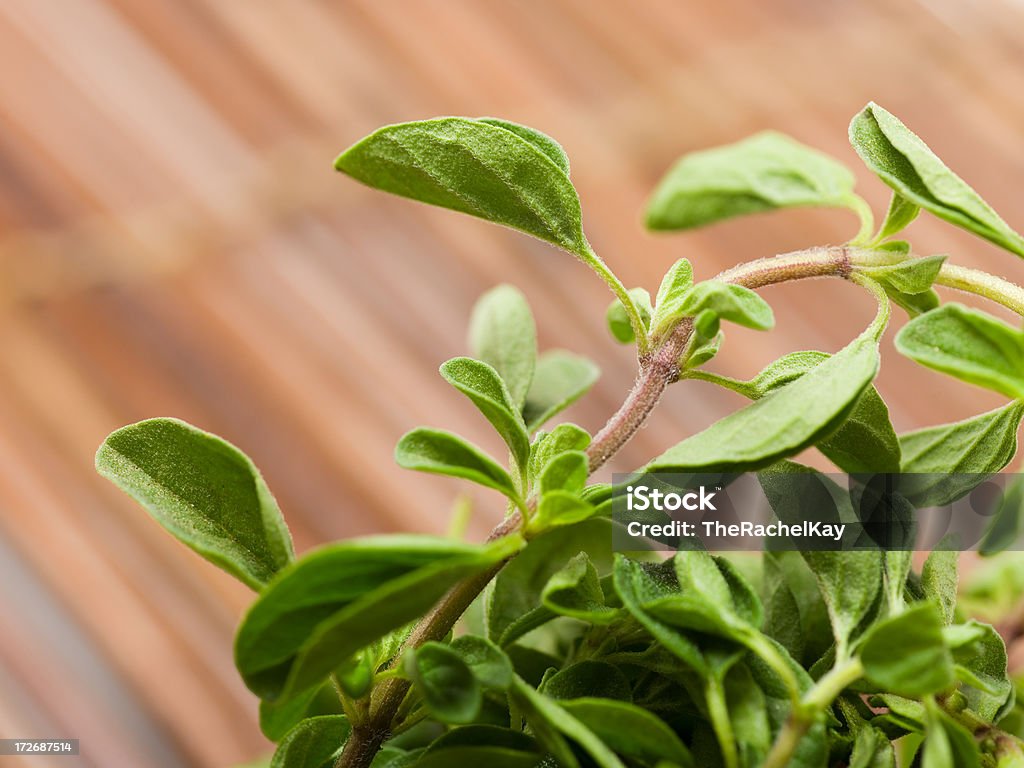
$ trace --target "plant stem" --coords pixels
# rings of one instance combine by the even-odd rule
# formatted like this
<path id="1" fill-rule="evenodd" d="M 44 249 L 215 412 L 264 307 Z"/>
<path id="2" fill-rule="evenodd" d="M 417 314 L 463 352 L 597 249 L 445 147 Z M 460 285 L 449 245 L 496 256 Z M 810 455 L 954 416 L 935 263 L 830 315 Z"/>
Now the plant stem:
<path id="1" fill-rule="evenodd" d="M 690 342 L 693 329 L 692 319 L 682 319 L 662 344 L 649 355 L 641 351 L 641 371 L 626 400 L 595 437 L 587 451 L 591 474 L 604 465 L 645 423 L 669 384 L 679 379 L 678 363 Z M 819 277 L 850 278 L 855 265 L 879 264 L 876 251 L 842 246 L 814 248 L 745 263 L 718 274 L 717 279 L 753 289 L 784 282 Z M 336 768 L 366 768 L 391 732 L 392 722 L 409 688 L 409 682 L 399 677 L 385 679 L 372 693 L 369 716 L 365 722 L 355 726 Z M 428 641 L 443 639 L 472 602 L 502 568 L 506 560 L 456 585 L 418 624 L 402 648 L 415 648 Z M 984 296 L 1024 316 L 1024 290 L 996 276 L 953 265 L 943 265 L 937 284 Z M 826 697 L 830 686 L 843 681 L 833 676 L 837 668 L 810 690 L 783 729 L 763 768 L 782 768 L 813 720 L 807 720 L 803 710 L 814 703 L 814 696 Z M 520 511 L 515 511 L 493 530 L 487 541 L 494 541 L 518 530 L 524 518 Z M 629 294 L 606 266 L 600 272 L 621 300 Z M 631 301 L 624 302 L 634 324 L 639 320 Z M 845 683 L 827 698 L 826 706 L 845 687 Z M 853 671 L 848 663 L 841 668 L 851 675 Z M 594 254 L 598 266 L 604 265 Z"/>
<path id="2" fill-rule="evenodd" d="M 816 683 L 804 696 L 788 718 L 761 768 L 784 768 L 788 765 L 802 738 L 843 690 L 863 675 L 863 668 L 858 658 L 852 658 L 838 664 Z"/>
<path id="3" fill-rule="evenodd" d="M 739 764 L 735 738 L 728 709 L 724 687 L 721 679 L 712 676 L 708 681 L 706 687 L 706 699 L 711 723 L 721 750 L 725 768 L 739 768 Z"/>

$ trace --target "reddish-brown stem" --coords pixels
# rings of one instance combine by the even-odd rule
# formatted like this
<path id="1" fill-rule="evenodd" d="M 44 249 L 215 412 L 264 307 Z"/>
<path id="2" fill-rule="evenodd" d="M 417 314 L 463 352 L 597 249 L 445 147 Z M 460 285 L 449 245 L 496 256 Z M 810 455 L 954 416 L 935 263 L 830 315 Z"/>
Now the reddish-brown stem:
<path id="1" fill-rule="evenodd" d="M 640 429 L 656 406 L 668 385 L 677 380 L 679 361 L 690 341 L 693 329 L 692 320 L 683 319 L 657 348 L 643 359 L 637 380 L 623 404 L 595 436 L 587 452 L 591 473 L 604 465 Z M 716 279 L 753 289 L 791 280 L 829 276 L 848 277 L 851 271 L 850 252 L 845 246 L 813 249 L 753 261 L 720 273 Z M 342 755 L 336 763 L 336 768 L 366 768 L 390 733 L 396 713 L 409 689 L 409 682 L 403 678 L 393 677 L 384 680 L 373 692 L 367 722 L 353 724 L 353 729 Z M 443 639 L 468 607 L 504 565 L 505 561 L 458 584 L 421 620 L 405 643 L 405 648 L 415 648 L 429 641 Z M 517 510 L 494 529 L 487 540 L 493 541 L 519 530 L 522 518 Z"/>

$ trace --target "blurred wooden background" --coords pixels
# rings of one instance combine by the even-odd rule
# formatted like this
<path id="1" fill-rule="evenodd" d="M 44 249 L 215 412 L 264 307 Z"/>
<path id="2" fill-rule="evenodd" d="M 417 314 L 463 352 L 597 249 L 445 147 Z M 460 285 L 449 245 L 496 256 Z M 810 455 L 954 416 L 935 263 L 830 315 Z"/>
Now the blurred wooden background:
<path id="1" fill-rule="evenodd" d="M 402 473 L 390 461 L 399 434 L 419 423 L 446 426 L 494 448 L 483 422 L 434 373 L 441 360 L 464 352 L 464 327 L 474 297 L 501 280 L 520 284 L 535 307 L 543 346 L 562 346 L 594 356 L 605 370 L 601 384 L 570 416 L 594 431 L 632 383 L 631 355 L 608 339 L 601 320 L 610 296 L 585 268 L 543 244 L 456 214 L 386 198 L 331 172 L 335 153 L 381 124 L 443 114 L 496 115 L 533 125 L 560 139 L 571 157 L 590 239 L 627 284 L 654 287 L 673 259 L 687 255 L 702 278 L 738 261 L 851 236 L 856 223 L 843 212 L 794 212 L 729 223 L 681 237 L 651 237 L 639 225 L 645 195 L 677 155 L 771 126 L 858 165 L 845 137 L 848 119 L 872 98 L 902 117 L 1020 230 L 1024 181 L 1024 5 L 1007 0 L 638 2 L 467 0 L 0 0 L 0 736 L 80 737 L 84 756 L 51 761 L 60 766 L 226 766 L 268 751 L 255 723 L 255 703 L 231 668 L 231 633 L 251 594 L 180 546 L 92 471 L 93 451 L 111 429 L 145 417 L 174 414 L 223 435 L 253 455 L 280 500 L 301 551 L 332 538 L 389 530 L 443 531 L 458 484 Z M 778 329 L 764 336 L 732 329 L 716 369 L 741 376 L 794 347 L 835 349 L 864 324 L 873 310 L 853 286 L 821 282 L 767 290 L 778 317 Z M 887 350 L 881 385 L 901 430 L 982 411 L 999 400 L 919 370 Z M 625 470 L 740 404 L 727 394 L 694 383 L 671 391 L 653 422 L 615 464 Z M 916 247 L 1020 278 L 1024 272 L 1013 258 L 924 217 L 911 228 Z M 481 495 L 473 535 L 481 535 L 501 513 L 497 500 Z M 858 167 L 864 195 L 881 209 L 888 192 Z M 47 759 L 0 758 L 0 765 L 46 766 Z"/>

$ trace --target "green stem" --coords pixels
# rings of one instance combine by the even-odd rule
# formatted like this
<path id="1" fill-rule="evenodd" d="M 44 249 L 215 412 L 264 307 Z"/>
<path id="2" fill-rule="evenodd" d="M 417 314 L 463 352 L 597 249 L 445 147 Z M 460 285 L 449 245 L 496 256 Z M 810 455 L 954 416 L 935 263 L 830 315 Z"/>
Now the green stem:
<path id="1" fill-rule="evenodd" d="M 862 198 L 858 195 L 852 193 L 846 200 L 847 207 L 856 213 L 860 220 L 861 226 L 859 231 L 850 244 L 855 246 L 866 244 L 872 240 L 874 229 L 874 214 L 869 204 Z"/>
<path id="2" fill-rule="evenodd" d="M 794 706 L 798 703 L 800 695 L 800 686 L 795 674 L 784 658 L 772 644 L 759 632 L 751 634 L 749 638 L 745 641 L 745 645 L 768 665 L 781 680 L 789 692 Z"/>
<path id="3" fill-rule="evenodd" d="M 706 698 L 712 726 L 720 746 L 725 768 L 739 768 L 739 763 L 735 740 L 723 685 L 721 680 L 715 677 L 710 677 L 706 686 Z"/>
<path id="4" fill-rule="evenodd" d="M 838 664 L 816 683 L 804 696 L 790 714 L 761 768 L 784 768 L 788 765 L 800 742 L 807 732 L 845 689 L 863 675 L 863 668 L 859 659 L 852 658 Z"/>
<path id="5" fill-rule="evenodd" d="M 593 249 L 588 244 L 586 253 L 577 254 L 610 288 L 624 307 L 629 318 L 636 340 L 638 355 L 642 361 L 650 354 L 650 342 L 647 329 L 642 319 L 640 311 L 631 295 L 624 285 Z"/>

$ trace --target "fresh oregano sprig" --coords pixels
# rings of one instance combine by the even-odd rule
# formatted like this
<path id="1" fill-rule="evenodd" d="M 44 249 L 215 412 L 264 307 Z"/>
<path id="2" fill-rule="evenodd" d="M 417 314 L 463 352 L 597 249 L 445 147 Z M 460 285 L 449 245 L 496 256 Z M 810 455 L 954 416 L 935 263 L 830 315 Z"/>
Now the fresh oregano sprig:
<path id="1" fill-rule="evenodd" d="M 1024 315 L 1024 290 L 1005 279 L 951 263 L 945 254 L 917 256 L 901 234 L 922 209 L 1024 257 L 1024 240 L 893 115 L 871 103 L 850 124 L 851 142 L 868 167 L 894 191 L 880 228 L 843 164 L 774 132 L 682 157 L 657 188 L 646 213 L 652 230 L 683 230 L 750 213 L 802 206 L 845 208 L 859 215 L 860 229 L 846 245 L 817 247 L 753 261 L 699 282 L 684 258 L 669 268 L 653 300 L 644 288 L 628 290 L 592 249 L 583 233 L 581 208 L 562 147 L 535 129 L 493 118 L 443 118 L 383 127 L 338 156 L 336 168 L 372 187 L 518 229 L 572 253 L 609 285 L 616 297 L 605 316 L 614 338 L 638 347 L 636 385 L 595 435 L 574 424 L 545 425 L 595 384 L 594 363 L 562 349 L 538 353 L 534 320 L 524 295 L 503 285 L 482 296 L 471 318 L 469 355 L 442 363 L 439 374 L 474 405 L 503 439 L 507 462 L 440 428 L 415 428 L 400 440 L 395 453 L 400 466 L 474 481 L 507 497 L 507 515 L 483 545 L 407 534 L 331 543 L 296 559 L 281 513 L 255 467 L 238 449 L 181 421 L 157 418 L 117 430 L 100 446 L 96 466 L 182 542 L 259 593 L 236 637 L 235 661 L 246 685 L 260 698 L 260 728 L 277 745 L 274 768 L 449 766 L 754 767 L 895 766 L 896 758 L 926 767 L 1024 765 L 1021 724 L 1001 636 L 957 607 L 956 553 L 936 550 L 917 574 L 907 551 L 769 552 L 754 561 L 687 550 L 662 563 L 611 552 L 610 487 L 588 481 L 642 426 L 672 382 L 697 378 L 739 392 L 752 403 L 651 459 L 644 469 L 682 472 L 770 470 L 761 483 L 780 515 L 832 497 L 828 479 L 788 460 L 813 445 L 839 469 L 853 473 L 898 472 L 926 479 L 900 489 L 910 504 L 947 504 L 1011 461 L 1024 408 L 1024 333 L 984 312 L 941 302 L 934 285 L 970 292 Z M 843 278 L 866 289 L 879 308 L 865 332 L 835 353 L 807 350 L 789 353 L 745 381 L 706 370 L 724 340 L 723 321 L 768 331 L 774 314 L 756 290 L 772 284 L 821 277 Z M 880 362 L 878 343 L 890 320 L 890 300 L 912 317 L 896 336 L 897 350 L 927 367 L 1006 396 L 1006 406 L 966 420 L 897 435 L 874 381 Z M 1018 532 L 1023 494 L 1008 492 L 985 547 L 995 552 Z"/>

